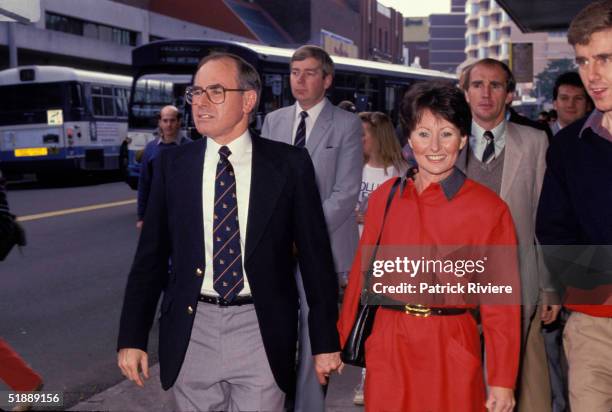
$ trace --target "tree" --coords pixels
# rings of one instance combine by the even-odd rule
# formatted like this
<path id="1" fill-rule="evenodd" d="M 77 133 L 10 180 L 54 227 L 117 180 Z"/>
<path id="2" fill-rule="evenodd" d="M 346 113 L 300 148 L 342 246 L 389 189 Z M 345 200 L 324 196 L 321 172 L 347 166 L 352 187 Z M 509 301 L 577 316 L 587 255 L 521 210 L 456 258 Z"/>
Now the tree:
<path id="1" fill-rule="evenodd" d="M 574 63 L 571 59 L 559 59 L 557 60 L 551 60 L 545 69 L 537 75 L 535 76 L 536 80 L 536 84 L 537 96 L 542 99 L 542 101 L 552 102 L 552 99 L 554 84 L 558 76 L 567 71 L 576 71 L 576 67 Z"/>

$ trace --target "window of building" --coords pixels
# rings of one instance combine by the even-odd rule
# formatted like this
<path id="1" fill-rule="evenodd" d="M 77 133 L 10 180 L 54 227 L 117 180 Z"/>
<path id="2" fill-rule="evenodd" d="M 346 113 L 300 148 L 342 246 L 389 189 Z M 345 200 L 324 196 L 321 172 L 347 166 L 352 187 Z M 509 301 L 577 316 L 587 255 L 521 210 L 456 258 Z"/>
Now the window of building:
<path id="1" fill-rule="evenodd" d="M 389 50 L 388 37 L 388 33 L 386 30 L 384 34 L 385 42 L 385 46 L 384 50 L 388 52 Z"/>
<path id="2" fill-rule="evenodd" d="M 63 32 L 114 43 L 131 46 L 136 46 L 137 42 L 137 33 L 133 31 L 87 21 L 71 17 L 61 15 L 49 12 L 46 12 L 45 18 L 46 24 L 46 29 Z"/>
<path id="3" fill-rule="evenodd" d="M 53 30 L 83 36 L 84 32 L 83 21 L 69 17 L 47 12 L 46 15 L 46 28 L 49 30 Z"/>
<path id="4" fill-rule="evenodd" d="M 456 39 L 465 37 L 466 29 L 465 27 L 430 27 L 430 38 L 435 39 L 447 39 L 452 38 Z"/>
<path id="5" fill-rule="evenodd" d="M 378 40 L 379 45 L 379 49 L 382 50 L 382 30 L 383 29 L 379 28 L 378 38 L 379 42 Z"/>

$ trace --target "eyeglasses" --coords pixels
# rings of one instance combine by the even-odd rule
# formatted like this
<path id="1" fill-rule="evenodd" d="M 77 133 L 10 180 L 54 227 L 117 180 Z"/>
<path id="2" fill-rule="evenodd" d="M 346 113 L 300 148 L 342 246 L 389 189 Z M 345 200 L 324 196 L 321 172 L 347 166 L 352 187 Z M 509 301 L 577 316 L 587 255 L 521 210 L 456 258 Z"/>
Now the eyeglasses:
<path id="1" fill-rule="evenodd" d="M 205 88 L 202 88 L 198 86 L 190 86 L 186 88 L 185 95 L 186 102 L 192 105 L 194 100 L 199 100 L 205 95 L 207 96 L 208 100 L 214 104 L 222 104 L 225 100 L 226 92 L 244 92 L 249 90 L 247 89 L 234 89 L 226 88 L 220 85 L 212 85 Z"/>

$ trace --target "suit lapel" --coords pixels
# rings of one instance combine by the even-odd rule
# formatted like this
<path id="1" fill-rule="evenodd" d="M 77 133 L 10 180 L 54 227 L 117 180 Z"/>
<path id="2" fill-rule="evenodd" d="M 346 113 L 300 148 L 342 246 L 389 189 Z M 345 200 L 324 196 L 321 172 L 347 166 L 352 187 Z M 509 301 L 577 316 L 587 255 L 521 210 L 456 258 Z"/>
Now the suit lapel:
<path id="1" fill-rule="evenodd" d="M 502 199 L 506 200 L 509 192 L 520 166 L 524 145 L 522 141 L 522 138 L 514 126 L 511 122 L 507 122 L 507 128 L 505 150 L 500 196 Z"/>
<path id="2" fill-rule="evenodd" d="M 313 156 L 318 147 L 324 139 L 333 121 L 333 108 L 330 102 L 325 97 L 325 104 L 307 140 L 305 145 L 308 150 L 311 157 Z"/>
<path id="3" fill-rule="evenodd" d="M 279 130 L 282 131 L 279 133 L 280 141 L 288 144 L 293 145 L 293 140 L 294 136 L 292 135 L 296 106 L 297 103 L 282 112 L 279 126 L 280 126 Z M 290 131 L 287 133 L 283 131 Z"/>
<path id="4" fill-rule="evenodd" d="M 249 201 L 248 222 L 245 249 L 245 262 L 247 261 L 255 249 L 271 218 L 277 202 L 285 185 L 286 177 L 278 165 L 278 160 L 267 150 L 260 137 L 251 131 L 253 144 L 252 167 L 252 172 Z"/>
<path id="5" fill-rule="evenodd" d="M 203 215 L 202 192 L 203 186 L 202 182 L 203 176 L 204 156 L 206 148 L 206 137 L 193 143 L 193 150 L 185 151 L 183 155 L 174 159 L 174 161 L 170 168 L 170 172 L 173 178 L 167 183 L 175 187 L 170 188 L 169 193 L 173 194 L 178 199 L 182 199 L 178 206 L 179 213 L 181 214 L 181 221 L 186 222 L 190 222 L 187 227 L 189 234 L 188 239 L 196 241 L 193 244 L 198 247 L 202 254 L 204 253 L 203 220 Z"/>

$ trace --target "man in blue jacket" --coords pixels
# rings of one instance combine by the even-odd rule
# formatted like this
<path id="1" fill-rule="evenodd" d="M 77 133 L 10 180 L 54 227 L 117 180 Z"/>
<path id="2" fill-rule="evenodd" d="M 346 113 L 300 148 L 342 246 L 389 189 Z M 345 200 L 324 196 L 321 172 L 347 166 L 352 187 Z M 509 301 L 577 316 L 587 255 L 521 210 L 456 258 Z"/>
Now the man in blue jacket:
<path id="1" fill-rule="evenodd" d="M 192 140 L 180 134 L 181 122 L 181 114 L 175 106 L 167 105 L 162 108 L 158 116 L 158 120 L 159 136 L 155 139 L 147 144 L 141 159 L 141 167 L 138 186 L 138 215 L 137 228 L 142 228 L 143 222 L 152 181 L 152 167 L 154 159 L 159 155 L 160 151 L 180 145 Z"/>

